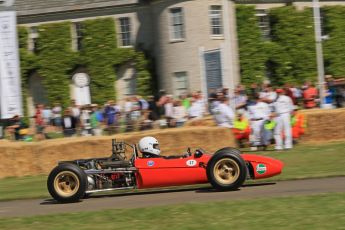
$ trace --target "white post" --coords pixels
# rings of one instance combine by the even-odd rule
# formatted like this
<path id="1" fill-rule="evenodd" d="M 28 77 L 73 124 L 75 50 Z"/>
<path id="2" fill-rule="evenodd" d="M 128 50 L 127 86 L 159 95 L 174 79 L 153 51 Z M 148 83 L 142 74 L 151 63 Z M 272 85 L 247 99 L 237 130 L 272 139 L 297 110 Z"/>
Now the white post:
<path id="1" fill-rule="evenodd" d="M 224 47 L 222 47 L 222 60 L 224 60 L 222 64 L 223 66 L 223 85 L 229 87 L 230 94 L 232 95 L 234 90 L 234 86 L 233 65 L 232 56 L 231 51 L 232 53 L 231 46 L 230 23 L 229 22 L 230 18 L 229 11 L 229 0 L 223 0 L 222 2 L 224 10 L 223 9 L 224 15 L 223 14 L 224 42 Z"/>
<path id="2" fill-rule="evenodd" d="M 324 102 L 324 95 L 323 86 L 325 81 L 324 80 L 324 64 L 323 60 L 322 41 L 321 30 L 320 11 L 319 0 L 313 0 L 313 6 L 314 26 L 315 33 L 316 51 L 317 59 L 318 79 L 319 88 L 320 100 L 320 104 L 321 106 Z"/>
<path id="3" fill-rule="evenodd" d="M 0 99 L 1 115 L 1 119 L 6 119 L 11 118 L 15 115 L 23 115 L 22 108 L 22 99 L 21 90 L 19 54 L 18 48 L 16 20 L 16 12 L 13 6 L 15 0 L 7 0 L 0 4 Z"/>

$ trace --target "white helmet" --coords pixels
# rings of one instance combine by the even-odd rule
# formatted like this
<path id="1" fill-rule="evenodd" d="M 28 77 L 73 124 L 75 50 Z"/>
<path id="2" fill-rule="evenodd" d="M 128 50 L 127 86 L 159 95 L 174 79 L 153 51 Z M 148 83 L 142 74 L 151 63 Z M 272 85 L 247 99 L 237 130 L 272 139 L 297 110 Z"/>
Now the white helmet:
<path id="1" fill-rule="evenodd" d="M 156 155 L 160 155 L 160 153 L 159 144 L 157 139 L 153 137 L 145 137 L 140 140 L 138 145 L 140 152 L 144 153 L 148 153 Z"/>

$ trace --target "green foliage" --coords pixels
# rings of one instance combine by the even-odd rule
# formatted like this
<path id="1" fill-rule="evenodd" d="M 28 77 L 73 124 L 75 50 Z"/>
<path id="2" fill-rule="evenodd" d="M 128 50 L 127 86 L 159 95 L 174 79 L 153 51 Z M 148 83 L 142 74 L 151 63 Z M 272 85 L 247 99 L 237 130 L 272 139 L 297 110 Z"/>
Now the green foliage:
<path id="1" fill-rule="evenodd" d="M 269 13 L 272 41 L 263 41 L 260 32 L 257 19 L 255 15 L 255 8 L 251 6 L 237 6 L 237 14 L 239 49 L 240 53 L 241 79 L 244 84 L 255 82 L 261 82 L 267 72 L 273 85 L 280 85 L 286 82 L 296 83 L 300 84 L 306 80 L 316 80 L 316 61 L 314 37 L 314 33 L 311 8 L 303 11 L 298 11 L 292 6 L 275 8 L 271 9 Z"/>
<path id="2" fill-rule="evenodd" d="M 152 94 L 152 87 L 151 80 L 151 76 L 149 72 L 146 68 L 148 65 L 147 61 L 144 54 L 142 52 L 138 52 L 135 59 L 137 74 L 137 92 L 139 95 L 146 96 Z"/>
<path id="3" fill-rule="evenodd" d="M 64 22 L 62 23 L 56 23 L 40 25 L 38 28 L 39 33 L 38 44 L 38 50 L 40 67 L 39 72 L 43 79 L 43 83 L 46 90 L 48 99 L 50 103 L 60 102 L 65 108 L 69 102 L 70 87 L 69 89 L 70 77 L 68 72 L 71 67 L 71 63 L 74 55 L 71 49 L 72 44 L 71 39 L 71 22 Z"/>
<path id="4" fill-rule="evenodd" d="M 287 82 L 300 83 L 300 84 L 306 80 L 316 80 L 317 73 L 314 37 L 313 18 L 311 9 L 308 8 L 302 11 L 298 11 L 293 7 L 281 7 L 270 10 L 272 37 L 272 42 L 276 43 L 281 48 L 275 50 L 270 59 L 277 63 L 275 67 L 276 76 L 272 76 L 279 79 L 279 83 Z M 276 56 L 281 56 L 279 61 Z"/>
<path id="5" fill-rule="evenodd" d="M 37 45 L 37 55 L 27 51 L 28 37 L 27 27 L 18 27 L 23 95 L 24 102 L 28 94 L 28 76 L 36 69 L 43 79 L 43 83 L 50 103 L 59 102 L 65 107 L 69 104 L 71 76 L 74 69 L 79 66 L 84 66 L 91 78 L 90 84 L 92 100 L 95 103 L 103 103 L 108 100 L 116 97 L 115 91 L 116 67 L 127 62 L 133 62 L 137 72 L 137 93 L 143 95 L 147 95 L 152 93 L 151 80 L 151 76 L 147 69 L 147 62 L 143 53 L 135 51 L 133 48 L 117 48 L 116 34 L 114 20 L 111 18 L 103 18 L 101 19 L 89 20 L 82 22 L 82 30 L 83 36 L 81 52 L 72 52 L 71 27 L 70 22 L 44 24 L 38 27 L 38 31 L 39 35 Z M 26 106 L 26 102 L 22 103 Z"/>
<path id="6" fill-rule="evenodd" d="M 103 19 L 89 20 L 82 22 L 82 28 L 83 37 L 81 54 L 85 61 L 85 64 L 91 78 L 91 89 L 92 101 L 96 103 L 103 103 L 108 100 L 115 98 L 114 84 L 115 80 L 115 72 L 113 66 L 116 46 L 115 27 L 114 22 L 112 18 L 101 18 Z"/>
<path id="7" fill-rule="evenodd" d="M 253 6 L 238 5 L 236 8 L 236 18 L 238 26 L 237 29 L 239 46 L 240 58 L 240 63 L 241 81 L 246 85 L 255 82 L 261 82 L 265 75 L 265 69 L 266 57 L 264 47 L 264 42 L 262 38 L 260 30 L 257 24 L 257 19 L 255 15 L 255 7 Z"/>
<path id="8" fill-rule="evenodd" d="M 288 53 L 284 52 L 284 47 L 280 46 L 278 43 L 272 42 L 266 42 L 265 47 L 267 58 L 266 66 L 268 74 L 268 77 L 273 85 L 282 85 L 286 80 L 285 76 L 288 76 L 292 68 L 292 63 L 290 60 Z"/>
<path id="9" fill-rule="evenodd" d="M 28 51 L 28 32 L 26 28 L 24 27 L 19 27 L 17 28 L 18 32 L 18 41 L 19 45 L 20 61 L 20 67 L 22 79 L 23 89 L 27 84 L 27 74 L 31 71 L 39 67 L 37 57 Z"/>
<path id="10" fill-rule="evenodd" d="M 137 93 L 144 96 L 150 94 L 152 89 L 151 86 L 151 74 L 146 70 L 147 66 L 147 62 L 143 53 L 137 52 L 131 48 L 117 48 L 115 26 L 112 18 L 101 18 L 103 19 L 89 20 L 82 22 L 83 33 L 84 37 L 82 43 L 81 55 L 84 60 L 84 63 L 88 70 L 91 77 L 91 90 L 92 100 L 97 103 L 103 103 L 107 100 L 116 98 L 114 81 L 115 82 L 116 77 L 115 76 L 115 66 L 130 61 L 134 62 L 137 73 Z"/>
<path id="11" fill-rule="evenodd" d="M 323 42 L 325 64 L 326 62 L 326 73 L 331 74 L 335 76 L 341 77 L 345 76 L 345 16 L 344 18 L 345 12 L 345 6 L 329 6 L 324 8 L 325 22 L 325 33 L 329 35 L 329 39 Z"/>
<path id="12" fill-rule="evenodd" d="M 19 48 L 22 49 L 27 50 L 28 48 L 28 43 L 27 45 L 28 37 L 28 33 L 26 28 L 24 27 L 18 26 L 20 27 L 17 27 L 18 36 L 18 40 Z"/>
<path id="13" fill-rule="evenodd" d="M 22 92 L 22 103 L 25 117 L 27 114 L 28 109 L 27 106 L 26 99 L 28 95 L 28 76 L 29 72 L 37 68 L 38 68 L 38 61 L 36 56 L 32 54 L 28 51 L 27 43 L 28 39 L 28 32 L 26 28 L 24 27 L 17 27 L 18 33 L 18 37 L 19 49 L 21 78 Z M 29 120 L 25 120 L 26 123 Z"/>

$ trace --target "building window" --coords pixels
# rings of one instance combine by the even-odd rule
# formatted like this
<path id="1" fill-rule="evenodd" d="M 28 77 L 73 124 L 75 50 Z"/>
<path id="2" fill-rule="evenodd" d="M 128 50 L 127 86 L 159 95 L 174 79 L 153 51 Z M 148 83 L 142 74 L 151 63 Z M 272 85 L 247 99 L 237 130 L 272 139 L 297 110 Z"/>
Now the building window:
<path id="1" fill-rule="evenodd" d="M 211 35 L 214 36 L 221 36 L 223 35 L 223 31 L 222 12 L 222 6 L 218 5 L 214 5 L 210 6 L 209 12 L 211 31 Z"/>
<path id="2" fill-rule="evenodd" d="M 187 92 L 188 92 L 188 79 L 187 72 L 175 72 L 174 75 L 174 94 L 177 96 L 179 96 Z"/>
<path id="3" fill-rule="evenodd" d="M 127 46 L 132 46 L 131 30 L 131 26 L 130 19 L 129 17 L 121 17 L 123 18 L 119 18 L 119 27 L 120 31 L 119 35 L 120 39 L 120 46 L 129 47 Z"/>
<path id="4" fill-rule="evenodd" d="M 267 40 L 271 39 L 270 38 L 270 31 L 269 18 L 266 9 L 256 9 L 256 13 L 255 15 L 258 19 L 258 25 L 261 31 L 262 37 Z"/>
<path id="5" fill-rule="evenodd" d="M 73 50 L 78 51 L 80 51 L 82 48 L 82 41 L 83 37 L 82 26 L 81 22 L 76 22 L 74 23 L 73 24 L 73 33 L 72 37 L 73 43 Z"/>
<path id="6" fill-rule="evenodd" d="M 34 52 L 32 53 L 37 53 L 38 51 L 37 46 L 38 48 L 37 44 L 38 38 L 39 36 L 37 27 L 36 26 L 34 27 L 30 27 L 29 30 L 29 37 L 28 35 L 29 39 L 28 46 L 29 51 Z"/>
<path id="7" fill-rule="evenodd" d="M 171 33 L 171 40 L 182 40 L 185 38 L 184 25 L 184 18 L 182 8 L 173 8 L 171 9 L 170 9 Z"/>

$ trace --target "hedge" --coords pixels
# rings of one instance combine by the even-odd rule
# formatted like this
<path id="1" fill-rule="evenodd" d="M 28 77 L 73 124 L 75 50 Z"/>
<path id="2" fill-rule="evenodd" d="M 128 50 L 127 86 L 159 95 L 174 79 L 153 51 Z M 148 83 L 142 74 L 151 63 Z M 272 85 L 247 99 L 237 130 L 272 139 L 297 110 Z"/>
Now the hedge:
<path id="1" fill-rule="evenodd" d="M 240 57 L 241 77 L 242 83 L 247 85 L 253 82 L 261 82 L 266 75 L 274 85 L 281 85 L 287 82 L 301 85 L 305 80 L 317 81 L 317 71 L 312 8 L 305 8 L 302 12 L 290 6 L 269 9 L 269 18 L 271 30 L 271 41 L 264 42 L 260 35 L 257 18 L 255 16 L 255 7 L 246 5 L 237 5 L 236 10 Z M 324 17 L 323 23 L 324 33 L 329 35 L 330 39 L 323 42 L 324 60 L 326 73 L 340 77 L 345 75 L 345 6 L 329 6 L 322 8 Z"/>
<path id="2" fill-rule="evenodd" d="M 311 80 L 316 79 L 317 73 L 316 58 L 316 54 L 314 39 L 314 32 L 312 10 L 308 8 L 302 11 L 297 11 L 294 7 L 288 6 L 290 7 L 284 7 L 272 9 L 270 12 L 270 16 L 272 35 L 272 42 L 278 45 L 279 49 L 269 58 L 274 61 L 279 65 L 273 67 L 276 74 L 276 75 L 272 77 L 279 79 L 276 83 L 280 84 L 287 82 L 301 84 L 306 80 Z M 278 60 L 277 55 L 281 55 Z"/>
<path id="3" fill-rule="evenodd" d="M 114 83 L 116 79 L 115 72 L 113 67 L 114 59 L 116 59 L 115 51 L 116 47 L 116 38 L 114 21 L 110 18 L 103 18 L 101 19 L 82 21 L 82 30 L 83 36 L 81 54 L 84 59 L 84 63 L 87 67 L 90 76 L 92 76 L 90 85 L 92 98 L 92 101 L 96 103 L 103 103 L 110 99 L 114 99 L 116 95 L 114 88 Z"/>
<path id="4" fill-rule="evenodd" d="M 69 95 L 70 87 L 69 89 L 70 78 L 67 72 L 70 70 L 74 55 L 71 49 L 71 41 L 70 22 L 63 22 L 61 23 L 45 24 L 38 27 L 39 36 L 38 39 L 38 51 L 40 67 L 38 71 L 39 75 L 43 78 L 43 85 L 46 90 L 49 103 L 60 102 L 65 108 L 69 103 Z"/>
<path id="5" fill-rule="evenodd" d="M 82 45 L 82 49 L 78 52 L 72 50 L 72 44 L 71 31 L 72 23 L 68 22 L 43 24 L 38 27 L 37 53 L 33 54 L 27 50 L 28 34 L 27 28 L 23 27 L 18 27 L 20 53 L 22 84 L 23 94 L 25 99 L 27 95 L 28 83 L 28 77 L 33 71 L 37 71 L 43 80 L 43 85 L 46 90 L 48 99 L 50 103 L 60 102 L 64 107 L 68 106 L 70 97 L 70 83 L 73 72 L 79 67 L 84 67 L 91 79 L 90 85 L 92 103 L 103 103 L 108 100 L 116 98 L 115 84 L 116 78 L 116 67 L 127 62 L 134 62 L 137 74 L 137 93 L 144 95 L 152 94 L 151 79 L 151 74 L 148 70 L 148 63 L 143 52 L 137 51 L 133 48 L 118 48 L 117 45 L 115 26 L 113 18 L 100 18 L 81 22 L 83 36 Z"/>
<path id="6" fill-rule="evenodd" d="M 265 53 L 264 44 L 259 27 L 257 25 L 257 19 L 255 15 L 255 10 L 254 6 L 249 6 L 237 5 L 236 17 L 238 26 L 237 25 L 237 30 L 239 46 L 240 60 L 240 64 L 241 82 L 246 85 L 256 82 L 262 81 L 265 76 L 265 65 L 267 58 Z"/>
<path id="7" fill-rule="evenodd" d="M 325 34 L 329 35 L 329 39 L 324 41 L 323 46 L 324 50 L 324 54 L 326 66 L 326 73 L 334 75 L 334 76 L 343 77 L 345 76 L 345 16 L 344 18 L 345 12 L 345 6 L 330 6 L 328 7 L 324 7 L 323 10 L 325 18 L 325 24 L 324 28 L 325 30 Z"/>
<path id="8" fill-rule="evenodd" d="M 20 65 L 20 69 L 22 89 L 22 102 L 24 115 L 27 116 L 28 112 L 28 110 L 26 100 L 28 96 L 28 78 L 27 78 L 30 73 L 30 71 L 32 71 L 38 68 L 38 61 L 36 56 L 28 52 L 28 46 L 27 42 L 28 40 L 28 36 L 27 29 L 23 27 L 18 27 L 18 37 L 19 49 Z"/>

